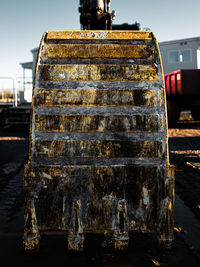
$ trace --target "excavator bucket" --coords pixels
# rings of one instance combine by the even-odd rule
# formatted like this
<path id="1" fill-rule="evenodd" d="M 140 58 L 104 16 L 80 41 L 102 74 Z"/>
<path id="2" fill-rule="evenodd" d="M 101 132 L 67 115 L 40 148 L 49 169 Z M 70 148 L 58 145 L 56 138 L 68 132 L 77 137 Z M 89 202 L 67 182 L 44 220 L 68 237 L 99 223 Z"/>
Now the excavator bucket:
<path id="1" fill-rule="evenodd" d="M 44 34 L 40 45 L 36 69 L 32 105 L 32 118 L 30 134 L 29 161 L 25 166 L 24 183 L 25 207 L 24 248 L 28 251 L 39 250 L 40 231 L 65 231 L 67 237 L 69 250 L 83 250 L 85 235 L 91 233 L 109 235 L 114 249 L 124 250 L 128 247 L 130 233 L 138 232 L 156 232 L 161 246 L 170 247 L 173 240 L 174 178 L 174 168 L 169 165 L 167 133 L 166 102 L 161 62 L 158 45 L 152 32 L 148 31 L 51 31 Z"/>

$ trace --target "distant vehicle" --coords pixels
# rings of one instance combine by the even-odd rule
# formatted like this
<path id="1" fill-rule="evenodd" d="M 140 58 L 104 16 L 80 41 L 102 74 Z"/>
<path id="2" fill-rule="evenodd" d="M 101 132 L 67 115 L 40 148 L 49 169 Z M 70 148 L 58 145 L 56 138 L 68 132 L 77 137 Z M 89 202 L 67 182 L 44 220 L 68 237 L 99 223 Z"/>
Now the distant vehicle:
<path id="1" fill-rule="evenodd" d="M 165 74 L 164 79 L 165 77 L 165 83 L 167 99 L 168 115 L 168 119 L 169 123 L 176 123 L 179 118 L 181 110 L 190 110 L 194 119 L 196 120 L 200 120 L 200 70 L 196 69 L 197 70 L 177 70 L 173 72 Z"/>

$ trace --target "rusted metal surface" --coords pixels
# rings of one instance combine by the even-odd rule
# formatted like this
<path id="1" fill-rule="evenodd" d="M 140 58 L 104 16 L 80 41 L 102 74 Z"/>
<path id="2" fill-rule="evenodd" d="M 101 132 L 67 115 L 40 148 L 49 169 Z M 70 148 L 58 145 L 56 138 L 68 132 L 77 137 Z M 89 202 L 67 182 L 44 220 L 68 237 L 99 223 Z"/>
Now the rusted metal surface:
<path id="1" fill-rule="evenodd" d="M 46 37 L 47 41 L 54 40 L 105 40 L 152 40 L 152 37 L 151 32 L 147 31 L 89 31 L 86 30 L 82 31 L 49 31 Z"/>
<path id="2" fill-rule="evenodd" d="M 170 247 L 173 240 L 174 170 L 169 164 L 167 137 L 166 109 L 165 94 L 158 46 L 151 32 L 115 31 L 63 31 L 46 33 L 41 43 L 37 66 L 33 96 L 33 106 L 30 142 L 29 161 L 25 168 L 24 179 L 25 211 L 25 227 L 24 246 L 26 250 L 32 250 L 39 247 L 39 230 L 63 230 L 68 232 L 68 250 L 84 250 L 85 233 L 92 233 L 111 234 L 113 248 L 122 250 L 128 247 L 130 234 L 136 231 L 157 232 L 160 246 Z"/>
<path id="3" fill-rule="evenodd" d="M 46 44 L 43 49 L 43 57 L 46 58 L 69 58 L 67 57 L 74 58 L 116 58 L 139 58 L 150 59 L 154 58 L 154 48 L 150 46 L 144 45 L 128 45 L 124 46 L 117 44 L 59 44 Z"/>
<path id="4" fill-rule="evenodd" d="M 62 90 L 54 89 L 49 89 L 47 90 L 38 90 L 37 97 L 37 106 L 50 106 L 48 107 L 59 106 L 63 107 L 66 106 L 116 106 L 121 107 L 130 106 L 161 106 L 161 95 L 160 90 L 143 90 L 143 91 L 136 89 L 121 89 L 117 90 L 109 89 L 60 89 Z"/>
<path id="5" fill-rule="evenodd" d="M 29 194 L 29 199 L 26 204 L 26 207 L 24 221 L 24 242 L 23 240 L 24 249 L 27 251 L 38 251 L 39 249 L 39 243 L 40 237 L 39 232 L 37 219 L 36 215 L 34 202 L 34 198 L 31 199 L 30 195 Z"/>
<path id="6" fill-rule="evenodd" d="M 133 158 L 137 157 L 138 158 L 142 157 L 147 158 L 161 158 L 163 153 L 162 148 L 162 143 L 157 141 L 96 141 L 77 141 L 72 140 L 68 141 L 61 141 L 55 140 L 57 141 L 37 141 L 35 144 L 35 152 L 34 156 L 40 158 L 47 157 L 54 158 L 61 157 L 72 158 L 77 157 L 96 158 L 103 157 L 108 158 L 123 157 L 127 158 L 128 157 Z"/>
<path id="7" fill-rule="evenodd" d="M 161 132 L 163 129 L 163 116 L 153 115 L 155 116 L 147 115 L 140 116 L 138 115 L 133 116 L 127 115 L 102 115 L 89 115 L 55 115 L 36 115 L 35 122 L 36 132 L 82 132 L 128 132 Z"/>
<path id="8" fill-rule="evenodd" d="M 45 230 L 50 229 L 54 230 L 59 229 L 66 230 L 66 222 L 69 226 L 74 199 L 80 199 L 82 203 L 82 209 L 81 214 L 84 225 L 84 232 L 89 233 L 95 231 L 104 233 L 105 229 L 111 234 L 117 225 L 113 226 L 113 221 L 117 220 L 114 215 L 118 206 L 117 202 L 124 199 L 124 190 L 126 191 L 126 195 L 125 199 L 128 204 L 127 210 L 129 218 L 127 222 L 129 231 L 145 231 L 149 232 L 155 228 L 155 222 L 163 204 L 165 204 L 167 196 L 162 200 L 166 185 L 162 184 L 158 188 L 161 177 L 166 174 L 171 179 L 166 170 L 160 168 L 160 166 L 153 166 L 149 164 L 148 166 L 130 165 L 117 166 L 112 165 L 106 166 L 43 166 L 31 167 L 26 164 L 25 173 L 29 178 L 26 183 L 25 195 L 29 194 L 29 190 L 39 193 L 38 198 L 35 203 L 38 210 L 40 229 Z M 157 197 L 162 201 L 159 207 L 157 205 Z M 41 216 L 44 212 L 47 216 Z M 87 213 L 83 212 L 87 209 Z"/>
<path id="9" fill-rule="evenodd" d="M 155 66 L 149 65 L 110 65 L 100 64 L 96 65 L 92 64 L 88 65 L 81 65 L 83 64 L 75 65 L 70 64 L 62 65 L 54 64 L 50 65 L 49 63 L 44 65 L 40 65 L 39 71 L 40 75 L 40 80 L 43 81 L 58 81 L 56 82 L 63 81 L 154 81 L 158 80 L 157 69 Z"/>

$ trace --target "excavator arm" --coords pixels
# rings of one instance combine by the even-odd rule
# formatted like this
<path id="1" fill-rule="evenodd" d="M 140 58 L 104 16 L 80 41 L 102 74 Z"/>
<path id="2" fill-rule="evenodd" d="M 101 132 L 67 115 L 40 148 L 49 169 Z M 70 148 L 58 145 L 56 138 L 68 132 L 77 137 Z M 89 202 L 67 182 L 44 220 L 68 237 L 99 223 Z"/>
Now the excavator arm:
<path id="1" fill-rule="evenodd" d="M 80 17 L 80 21 L 81 27 L 84 30 L 111 30 L 112 21 L 114 18 L 115 14 L 114 10 L 111 14 L 110 11 L 110 4 L 111 0 L 80 0 L 80 4 L 79 11 L 81 13 Z"/>

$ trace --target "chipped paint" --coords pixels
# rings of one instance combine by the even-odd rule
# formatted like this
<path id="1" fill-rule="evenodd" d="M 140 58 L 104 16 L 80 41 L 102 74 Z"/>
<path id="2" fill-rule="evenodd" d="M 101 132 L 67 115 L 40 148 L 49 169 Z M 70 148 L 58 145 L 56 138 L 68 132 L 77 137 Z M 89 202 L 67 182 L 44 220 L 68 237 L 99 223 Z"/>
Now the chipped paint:
<path id="1" fill-rule="evenodd" d="M 89 31 L 83 30 L 85 31 L 49 31 L 46 38 L 48 40 L 53 40 L 57 39 L 66 40 L 77 40 L 86 39 L 93 40 L 97 39 L 116 40 L 151 40 L 152 36 L 151 32 L 147 31 L 97 31 Z"/>
<path id="2" fill-rule="evenodd" d="M 129 45 L 123 46 L 125 45 L 107 44 L 48 44 L 44 46 L 42 55 L 45 59 L 52 58 L 108 58 L 136 58 L 149 59 L 153 59 L 155 54 L 154 47 L 149 46 L 145 45 Z"/>
<path id="3" fill-rule="evenodd" d="M 116 64 L 118 65 L 110 64 L 111 65 L 101 64 L 96 65 L 94 64 L 87 65 L 79 64 L 74 64 L 76 65 L 70 64 L 61 65 L 55 64 L 45 64 L 41 65 L 40 64 L 39 77 L 41 81 L 158 81 L 158 70 L 155 66 L 149 65 L 122 65 Z"/>
<path id="4" fill-rule="evenodd" d="M 123 199 L 118 201 L 117 208 L 116 216 L 114 224 L 115 231 L 114 232 L 114 248 L 117 250 L 126 250 L 128 247 L 129 240 L 128 229 L 127 210 L 127 204 L 125 199 Z"/>
<path id="5" fill-rule="evenodd" d="M 143 189 L 143 203 L 144 205 L 148 205 L 149 203 L 149 196 L 148 189 L 144 187 L 143 187 L 142 191 Z"/>
<path id="6" fill-rule="evenodd" d="M 45 157 L 49 158 L 66 157 L 75 157 L 102 158 L 124 157 L 126 158 L 131 157 L 136 158 L 134 157 L 143 158 L 158 158 L 162 157 L 162 143 L 155 141 L 74 141 L 68 140 L 70 141 L 37 141 L 35 147 L 35 156 L 41 158 Z"/>
<path id="7" fill-rule="evenodd" d="M 24 234 L 23 245 L 25 250 L 31 252 L 38 251 L 39 249 L 39 244 L 40 238 L 38 226 L 35 209 L 34 201 L 33 197 L 32 199 L 28 200 L 26 207 L 25 215 L 24 220 Z"/>
<path id="8" fill-rule="evenodd" d="M 53 89 L 49 90 L 38 90 L 37 97 L 37 106 L 46 106 L 50 107 L 57 106 L 57 107 L 62 106 L 115 106 L 119 107 L 132 106 L 144 106 L 148 107 L 155 106 L 161 106 L 161 96 L 159 90 L 139 90 L 135 89 L 125 90 L 101 89 L 62 89 L 60 90 Z"/>
<path id="9" fill-rule="evenodd" d="M 163 118 L 156 115 L 154 116 L 140 116 L 142 115 L 134 116 L 130 116 L 126 115 L 122 116 L 108 116 L 110 115 L 105 116 L 97 115 L 93 116 L 79 115 L 74 115 L 69 116 L 65 115 L 36 115 L 36 132 L 57 132 L 55 133 L 64 132 L 162 132 L 163 128 L 162 119 Z"/>
<path id="10" fill-rule="evenodd" d="M 70 223 L 71 225 L 68 236 L 68 249 L 70 250 L 74 250 L 79 251 L 83 250 L 84 246 L 84 235 L 83 233 L 84 231 L 81 218 L 81 201 L 79 200 L 75 200 L 73 204 L 73 208 L 71 217 L 71 221 Z"/>

